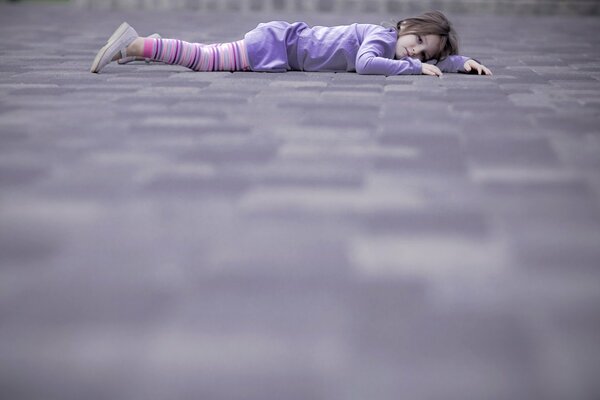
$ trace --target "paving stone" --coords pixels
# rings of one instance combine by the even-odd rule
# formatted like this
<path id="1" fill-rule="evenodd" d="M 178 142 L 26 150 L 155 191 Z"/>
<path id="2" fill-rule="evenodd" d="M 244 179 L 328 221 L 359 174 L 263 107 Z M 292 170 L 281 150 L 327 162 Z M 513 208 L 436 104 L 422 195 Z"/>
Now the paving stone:
<path id="1" fill-rule="evenodd" d="M 505 269 L 510 259 L 506 251 L 509 244 L 492 237 L 485 239 L 453 234 L 447 236 L 425 232 L 420 233 L 402 232 L 394 232 L 375 235 L 355 236 L 353 243 L 350 259 L 356 274 L 364 279 L 386 279 L 417 278 L 434 281 L 447 279 L 448 276 L 461 276 L 465 279 L 470 279 L 491 274 L 496 274 Z"/>
<path id="2" fill-rule="evenodd" d="M 555 199 L 560 199 L 564 196 L 571 197 L 575 197 L 579 196 L 586 197 L 590 195 L 590 191 L 587 184 L 580 180 L 566 179 L 568 180 L 542 181 L 534 180 L 529 182 L 525 182 L 520 180 L 508 181 L 493 181 L 484 183 L 485 190 L 491 194 L 498 195 L 506 194 L 508 195 L 523 196 L 532 195 L 530 196 L 556 195 Z"/>
<path id="3" fill-rule="evenodd" d="M 377 169 L 388 170 L 400 169 L 403 170 L 409 170 L 415 172 L 421 171 L 428 172 L 444 172 L 449 174 L 456 173 L 460 174 L 464 172 L 465 168 L 464 158 L 462 156 L 462 150 L 456 145 L 450 146 L 432 146 L 421 146 L 417 156 L 412 158 L 383 156 L 375 160 L 374 165 Z"/>
<path id="4" fill-rule="evenodd" d="M 275 156 L 277 149 L 276 144 L 267 142 L 263 143 L 250 140 L 255 138 L 251 138 L 244 141 L 236 141 L 231 143 L 223 142 L 198 146 L 194 149 L 190 149 L 178 156 L 178 159 L 186 161 L 193 161 L 197 160 L 203 162 L 219 164 L 254 163 L 258 163 L 267 162 Z"/>
<path id="5" fill-rule="evenodd" d="M 556 229 L 549 235 L 545 235 L 543 244 L 539 243 L 537 239 L 529 238 L 529 241 L 519 236 L 519 242 L 515 244 L 517 259 L 521 262 L 523 267 L 536 268 L 547 271 L 556 269 L 557 272 L 562 273 L 565 265 L 569 265 L 569 271 L 573 274 L 594 274 L 597 267 L 597 262 L 600 251 L 597 246 L 598 236 L 593 234 L 597 231 L 598 225 L 596 224 L 594 228 L 590 233 L 592 238 L 586 237 L 580 237 L 576 239 L 571 235 L 567 236 L 564 234 L 567 229 Z M 553 241 L 553 246 L 548 248 L 547 243 Z M 549 231 L 547 226 L 545 232 Z M 549 239 L 550 235 L 554 240 Z"/>
<path id="6" fill-rule="evenodd" d="M 532 167 L 535 166 L 542 166 L 549 167 L 558 165 L 558 159 L 548 140 L 541 138 L 537 139 L 523 140 L 490 139 L 478 140 L 471 138 L 466 144 L 466 151 L 471 162 L 477 165 L 508 165 L 512 167 L 523 165 Z"/>
<path id="7" fill-rule="evenodd" d="M 548 115 L 546 116 L 538 116 L 535 120 L 537 125 L 550 131 L 556 131 L 563 132 L 567 131 L 572 135 L 579 136 L 589 134 L 598 134 L 598 118 L 596 117 L 586 118 L 557 116 L 555 115 Z"/>
<path id="8" fill-rule="evenodd" d="M 405 213 L 395 213 L 388 211 L 384 213 L 374 213 L 367 215 L 363 218 L 364 223 L 369 231 L 380 233 L 401 232 L 418 235 L 427 232 L 437 233 L 448 232 L 455 236 L 458 235 L 465 236 L 482 237 L 486 235 L 489 229 L 483 213 L 475 210 L 443 210 L 432 207 L 417 211 L 415 209 Z"/>
<path id="9" fill-rule="evenodd" d="M 360 180 L 365 167 L 358 167 L 353 163 L 351 172 L 333 169 L 329 166 L 319 167 L 326 171 L 323 178 L 308 177 L 307 181 L 296 182 L 295 175 L 290 174 L 289 184 L 280 183 L 274 187 L 266 187 L 250 191 L 244 195 L 240 204 L 243 210 L 251 215 L 279 215 L 286 213 L 306 219 L 315 219 L 319 220 L 323 218 L 346 221 L 358 226 L 364 226 L 363 222 L 386 213 L 393 215 L 410 215 L 421 212 L 427 204 L 434 204 L 438 202 L 457 203 L 464 204 L 460 200 L 454 199 L 441 200 L 433 187 L 435 183 L 426 184 L 383 174 L 369 176 L 368 180 Z M 319 184 L 331 180 L 330 184 Z M 474 196 L 465 195 L 472 199 Z"/>
<path id="10" fill-rule="evenodd" d="M 501 399 L 524 393 L 534 397 L 540 394 L 529 369 L 535 366 L 535 355 L 530 349 L 530 339 L 528 333 L 516 319 L 499 315 L 461 315 L 443 314 L 430 310 L 431 317 L 420 320 L 418 316 L 411 316 L 410 311 L 401 318 L 380 320 L 374 315 L 358 317 L 362 324 L 357 336 L 357 345 L 361 350 L 357 364 L 362 376 L 353 386 L 356 390 L 382 398 L 393 398 L 393 393 L 403 391 L 417 398 L 445 396 L 447 390 L 451 392 L 451 399 L 478 392 L 485 396 L 493 387 L 493 398 Z M 395 302 L 385 301 L 384 295 L 379 295 L 380 301 L 375 300 L 371 308 L 384 307 L 398 308 Z M 447 363 L 454 364 L 452 373 L 439 374 L 436 368 Z M 394 364 L 405 373 L 395 377 L 387 372 Z M 390 330 L 370 333 L 372 327 L 384 323 Z M 375 346 L 371 341 L 363 342 L 361 338 L 370 337 L 373 333 L 379 336 Z M 512 371 L 507 374 L 501 373 L 502 365 L 513 365 Z M 419 380 L 436 381 L 436 385 L 427 385 Z M 428 307 L 426 302 L 417 315 L 422 315 Z M 417 353 L 420 361 L 416 364 L 413 359 Z M 507 352 L 507 339 L 510 343 L 510 356 Z M 438 323 L 444 325 L 444 329 L 436 329 Z M 486 362 L 490 357 L 496 361 L 492 364 Z M 385 332 L 395 332 L 388 337 Z"/>
<path id="11" fill-rule="evenodd" d="M 3 270 L 22 267 L 24 265 L 37 265 L 41 262 L 56 255 L 61 247 L 61 242 L 50 229 L 45 230 L 38 225 L 28 226 L 22 226 L 10 223 L 3 219 L 3 231 L 0 235 L 0 259 L 3 266 Z M 9 309 L 2 313 L 6 315 L 11 314 Z"/>
<path id="12" fill-rule="evenodd" d="M 41 166 L 15 165 L 4 165 L 0 167 L 0 182 L 3 186 L 20 185 L 26 185 L 42 179 L 48 174 L 45 168 Z"/>

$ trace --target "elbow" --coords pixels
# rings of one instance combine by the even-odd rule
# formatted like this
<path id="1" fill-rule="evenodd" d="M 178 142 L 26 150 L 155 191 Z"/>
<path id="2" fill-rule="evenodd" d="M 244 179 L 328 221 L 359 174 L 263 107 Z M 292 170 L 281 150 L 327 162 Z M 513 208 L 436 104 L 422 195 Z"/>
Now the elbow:
<path id="1" fill-rule="evenodd" d="M 369 67 L 370 61 L 373 59 L 368 59 L 366 60 L 358 60 L 358 61 L 355 68 L 357 73 L 362 75 L 366 75 L 371 73 Z"/>
<path id="2" fill-rule="evenodd" d="M 360 63 L 356 65 L 356 73 L 361 75 L 365 75 L 368 74 L 366 66 L 361 63 Z"/>

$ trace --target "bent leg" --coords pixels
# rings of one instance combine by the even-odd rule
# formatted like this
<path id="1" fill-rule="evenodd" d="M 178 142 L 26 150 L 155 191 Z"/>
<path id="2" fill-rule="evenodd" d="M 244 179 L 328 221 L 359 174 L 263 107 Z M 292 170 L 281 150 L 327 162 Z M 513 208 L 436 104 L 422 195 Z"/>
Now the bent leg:
<path id="1" fill-rule="evenodd" d="M 143 57 L 156 61 L 161 61 L 168 64 L 179 65 L 189 68 L 195 71 L 249 71 L 250 69 L 246 47 L 243 40 L 229 43 L 215 44 L 209 45 L 197 43 L 191 43 L 175 39 L 161 39 L 145 38 L 143 45 Z"/>

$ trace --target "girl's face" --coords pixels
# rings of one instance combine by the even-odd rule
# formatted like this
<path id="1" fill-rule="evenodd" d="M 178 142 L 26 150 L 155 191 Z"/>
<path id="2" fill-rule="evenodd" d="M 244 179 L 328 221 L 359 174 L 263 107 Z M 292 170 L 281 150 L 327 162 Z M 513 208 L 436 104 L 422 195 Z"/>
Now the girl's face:
<path id="1" fill-rule="evenodd" d="M 395 58 L 400 59 L 406 57 L 416 58 L 422 61 L 427 61 L 434 58 L 438 52 L 441 39 L 439 35 L 432 34 L 426 35 L 421 35 L 409 34 L 405 35 L 399 36 L 396 46 L 396 51 Z"/>

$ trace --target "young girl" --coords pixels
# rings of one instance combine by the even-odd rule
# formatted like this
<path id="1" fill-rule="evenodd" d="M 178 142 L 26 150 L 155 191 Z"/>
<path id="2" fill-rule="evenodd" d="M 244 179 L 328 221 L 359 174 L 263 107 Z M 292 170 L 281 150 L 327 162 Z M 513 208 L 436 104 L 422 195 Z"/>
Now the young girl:
<path id="1" fill-rule="evenodd" d="M 136 31 L 126 23 L 122 24 L 98 53 L 91 67 L 91 72 L 98 73 L 112 61 L 149 60 L 181 65 L 196 71 L 253 71 L 262 72 L 309 71 L 341 71 L 380 75 L 422 74 L 442 77 L 442 72 L 470 72 L 487 75 L 493 74 L 488 68 L 473 59 L 458 55 L 458 37 L 449 21 L 440 11 L 431 11 L 417 17 L 400 20 L 393 29 L 371 24 L 357 24 L 329 27 L 316 26 L 311 28 L 303 22 L 289 23 L 281 21 L 262 23 L 246 34 L 243 40 L 229 43 L 207 45 L 172 39 L 163 39 L 156 35 L 147 38 L 139 37 Z"/>

